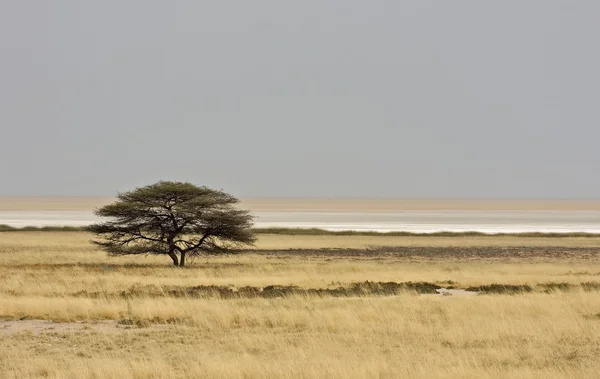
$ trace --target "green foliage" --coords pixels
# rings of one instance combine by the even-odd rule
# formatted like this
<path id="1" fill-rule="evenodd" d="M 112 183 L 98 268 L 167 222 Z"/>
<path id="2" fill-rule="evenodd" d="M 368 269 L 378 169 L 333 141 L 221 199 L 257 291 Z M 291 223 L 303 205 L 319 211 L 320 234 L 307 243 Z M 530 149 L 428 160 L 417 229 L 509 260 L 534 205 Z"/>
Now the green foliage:
<path id="1" fill-rule="evenodd" d="M 155 184 L 139 188 L 129 192 L 121 193 L 117 196 L 118 200 L 97 210 L 96 215 L 109 220 L 91 225 L 86 229 L 101 238 L 93 242 L 112 255 L 149 254 L 164 254 L 170 256 L 176 266 L 185 266 L 185 255 L 215 254 L 227 252 L 245 245 L 252 244 L 255 240 L 251 230 L 253 217 L 246 211 L 233 207 L 239 201 L 229 194 L 205 187 L 201 187 L 188 183 L 162 181 Z"/>

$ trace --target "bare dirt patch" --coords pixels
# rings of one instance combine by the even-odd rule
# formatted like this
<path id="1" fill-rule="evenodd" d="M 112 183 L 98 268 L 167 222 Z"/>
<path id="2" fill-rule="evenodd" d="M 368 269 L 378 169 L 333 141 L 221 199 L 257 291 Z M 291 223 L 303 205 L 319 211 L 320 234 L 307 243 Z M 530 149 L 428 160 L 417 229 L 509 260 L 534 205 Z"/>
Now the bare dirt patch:
<path id="1" fill-rule="evenodd" d="M 38 320 L 35 319 L 31 320 L 0 321 L 0 335 L 7 335 L 25 332 L 30 332 L 34 334 L 47 333 L 67 333 L 86 330 L 91 330 L 104 332 L 115 331 L 118 329 L 124 329 L 116 321 L 108 320 L 91 323 L 85 322 L 56 322 L 44 320 Z"/>
<path id="2" fill-rule="evenodd" d="M 135 323 L 112 320 L 105 320 L 89 322 L 57 322 L 46 320 L 30 319 L 28 320 L 22 320 L 0 321 L 0 335 L 11 335 L 19 333 L 28 332 L 37 335 L 47 333 L 64 333 L 87 332 L 117 333 L 127 329 L 135 329 L 142 326 Z M 167 328 L 173 325 L 148 324 L 143 327 L 158 328 Z"/>
<path id="3" fill-rule="evenodd" d="M 445 210 L 600 210 L 600 200 L 563 200 L 473 199 L 455 200 L 433 199 L 342 199 L 320 198 L 241 198 L 241 206 L 254 211 L 321 211 L 388 212 L 414 210 L 440 211 Z M 115 200 L 111 197 L 14 197 L 0 196 L 0 210 L 92 210 Z"/>
<path id="4" fill-rule="evenodd" d="M 355 248 L 294 249 L 270 250 L 257 251 L 255 250 L 243 251 L 254 254 L 269 255 L 285 258 L 290 256 L 325 257 L 338 257 L 342 258 L 353 257 L 376 258 L 380 257 L 403 258 L 410 258 L 414 257 L 427 258 L 481 259 L 495 258 L 500 259 L 510 259 L 515 258 L 522 259 L 533 258 L 566 259 L 573 258 L 585 260 L 590 259 L 600 259 L 600 247 L 565 247 L 543 246 L 539 247 L 533 246 L 466 246 L 462 247 L 454 246 L 377 246 L 375 247 L 359 249 Z"/>

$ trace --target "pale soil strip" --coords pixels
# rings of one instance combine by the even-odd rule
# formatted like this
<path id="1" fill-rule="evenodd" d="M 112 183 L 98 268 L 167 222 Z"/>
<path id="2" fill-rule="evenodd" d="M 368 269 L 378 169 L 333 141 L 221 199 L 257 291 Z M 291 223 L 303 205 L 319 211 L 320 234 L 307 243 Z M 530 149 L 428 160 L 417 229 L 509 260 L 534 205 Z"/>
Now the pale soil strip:
<path id="1" fill-rule="evenodd" d="M 522 200 L 490 199 L 478 200 L 474 199 L 456 200 L 432 199 L 343 199 L 339 198 L 323 199 L 277 199 L 271 198 L 255 199 L 242 199 L 242 206 L 255 211 L 320 211 L 324 212 L 341 211 L 364 212 L 385 212 L 418 211 L 502 211 L 506 210 L 521 211 L 534 211 L 557 210 L 568 211 L 591 210 L 600 210 L 600 200 Z"/>
<path id="2" fill-rule="evenodd" d="M 388 212 L 411 211 L 450 211 L 454 210 L 493 211 L 505 210 L 520 211 L 537 211 L 554 210 L 571 211 L 600 210 L 600 199 L 580 200 L 530 200 L 486 199 L 478 200 L 474 199 L 456 200 L 432 199 L 354 199 L 332 198 L 246 198 L 241 201 L 241 207 L 254 211 L 286 211 L 331 212 L 335 211 L 350 212 Z M 113 197 L 0 197 L 0 211 L 16 211 L 31 210 L 40 211 L 63 210 L 67 211 L 82 210 L 93 210 L 114 201 Z"/>
<path id="3" fill-rule="evenodd" d="M 44 333 L 62 333 L 85 332 L 101 332 L 105 333 L 110 332 L 114 333 L 129 329 L 141 329 L 135 326 L 121 324 L 115 320 L 107 320 L 88 322 L 58 322 L 45 320 L 33 319 L 31 320 L 7 321 L 0 321 L 0 335 L 10 335 L 19 333 L 28 332 L 37 335 Z M 144 326 L 144 329 L 148 328 L 155 329 L 173 328 L 175 326 L 168 324 L 149 324 Z"/>
<path id="4" fill-rule="evenodd" d="M 462 289 L 452 289 L 443 288 L 436 290 L 439 294 L 423 294 L 420 296 L 439 296 L 443 297 L 454 296 L 473 296 L 478 295 L 478 292 L 474 291 L 469 291 Z"/>
<path id="5" fill-rule="evenodd" d="M 85 330 L 102 331 L 116 331 L 119 326 L 115 320 L 109 320 L 91 323 L 77 322 L 56 322 L 44 320 L 21 320 L 19 321 L 0 321 L 0 335 L 9 335 L 24 332 L 30 332 L 36 335 L 42 333 L 65 333 Z"/>

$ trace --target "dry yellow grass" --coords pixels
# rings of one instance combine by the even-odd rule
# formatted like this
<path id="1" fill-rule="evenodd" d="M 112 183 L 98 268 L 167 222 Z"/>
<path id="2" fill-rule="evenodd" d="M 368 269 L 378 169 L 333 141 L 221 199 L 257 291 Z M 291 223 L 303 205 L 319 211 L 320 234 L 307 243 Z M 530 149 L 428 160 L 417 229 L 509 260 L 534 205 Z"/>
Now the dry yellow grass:
<path id="1" fill-rule="evenodd" d="M 477 259 L 443 259 L 415 257 L 399 258 L 381 256 L 345 257 L 324 254 L 275 256 L 262 254 L 261 249 L 278 248 L 361 247 L 376 245 L 452 246 L 548 246 L 598 248 L 599 239 L 545 239 L 483 238 L 261 236 L 255 253 L 199 260 L 187 269 L 170 268 L 169 260 L 161 257 L 109 258 L 90 244 L 86 233 L 0 233 L 0 316 L 11 323 L 0 324 L 0 370 L 3 378 L 162 378 L 195 377 L 224 378 L 594 378 L 600 370 L 600 292 L 574 291 L 515 295 L 492 295 L 439 297 L 406 293 L 388 297 L 341 297 L 291 296 L 287 298 L 223 299 L 140 295 L 123 298 L 120 292 L 151 285 L 158 288 L 206 285 L 260 286 L 292 284 L 308 288 L 324 288 L 357 281 L 454 281 L 461 287 L 494 283 L 531 284 L 553 282 L 579 283 L 600 280 L 600 261 L 594 256 L 549 259 L 545 257 Z M 36 320 L 52 320 L 56 323 L 35 329 Z M 117 325 L 124 320 L 135 325 Z"/>

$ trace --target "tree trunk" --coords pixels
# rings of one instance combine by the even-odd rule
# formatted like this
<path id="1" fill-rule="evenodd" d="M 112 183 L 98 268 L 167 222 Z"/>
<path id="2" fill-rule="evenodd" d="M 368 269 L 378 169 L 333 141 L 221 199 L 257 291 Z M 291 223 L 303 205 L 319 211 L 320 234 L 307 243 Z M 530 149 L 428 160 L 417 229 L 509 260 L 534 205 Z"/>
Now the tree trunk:
<path id="1" fill-rule="evenodd" d="M 174 266 L 179 266 L 178 258 L 174 251 L 170 251 L 168 254 L 171 258 L 173 261 Z"/>
<path id="2" fill-rule="evenodd" d="M 180 262 L 179 267 L 184 267 L 185 265 L 185 257 L 186 253 L 182 251 L 181 254 Z"/>

